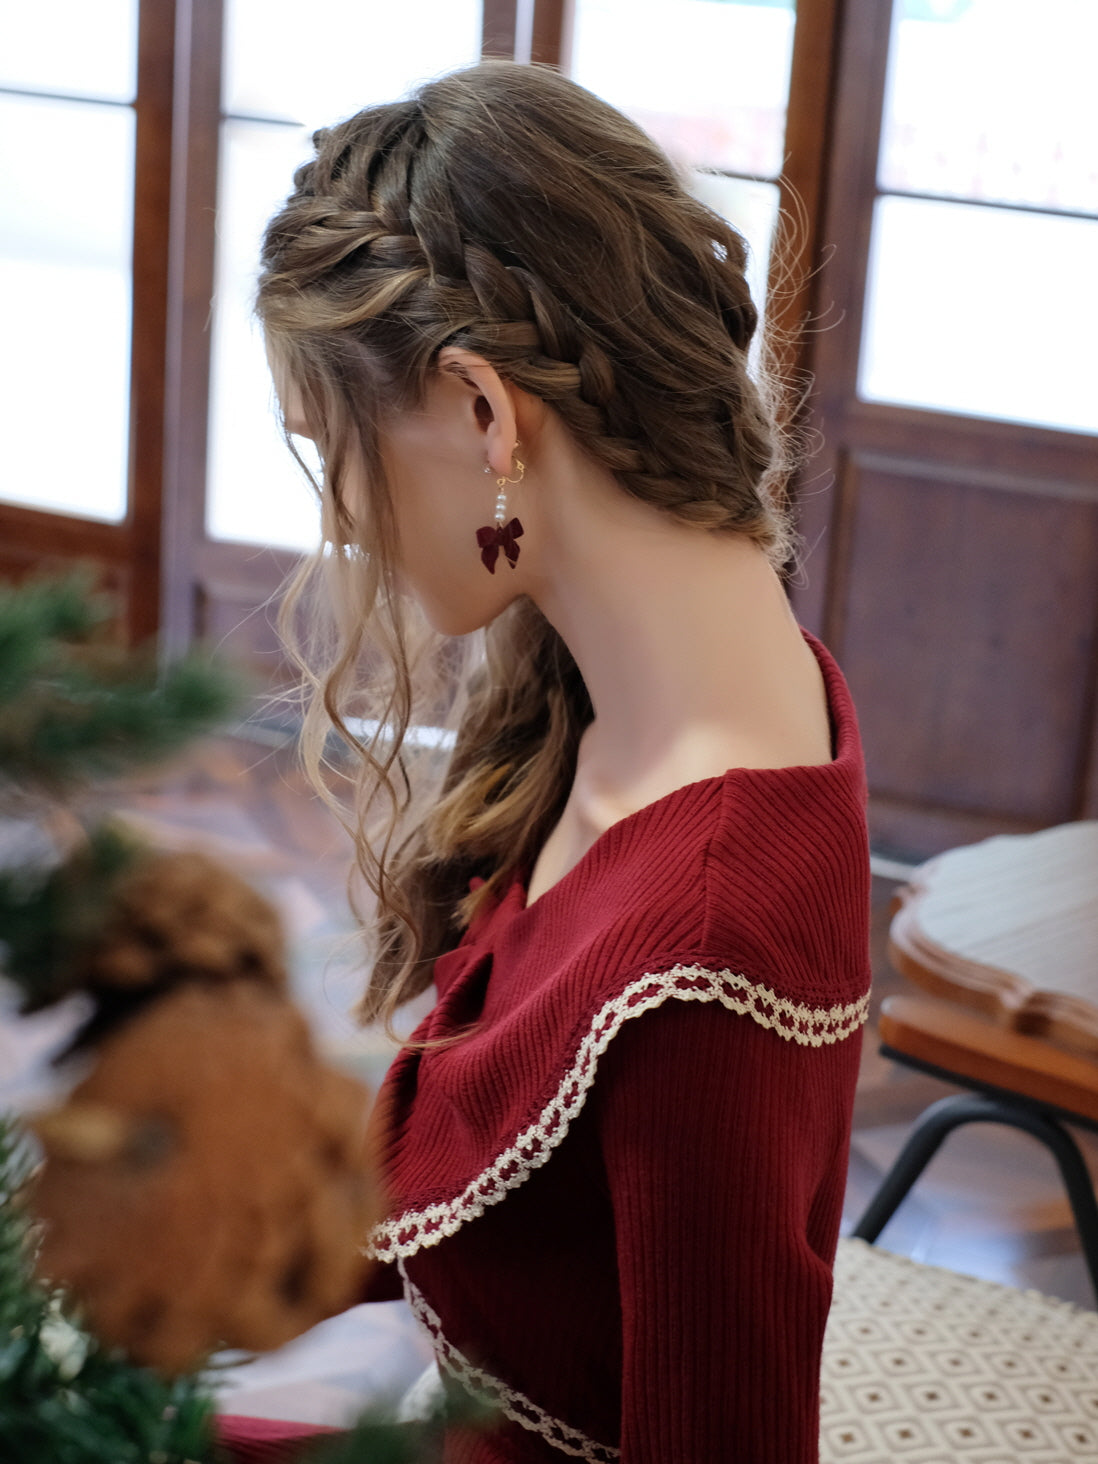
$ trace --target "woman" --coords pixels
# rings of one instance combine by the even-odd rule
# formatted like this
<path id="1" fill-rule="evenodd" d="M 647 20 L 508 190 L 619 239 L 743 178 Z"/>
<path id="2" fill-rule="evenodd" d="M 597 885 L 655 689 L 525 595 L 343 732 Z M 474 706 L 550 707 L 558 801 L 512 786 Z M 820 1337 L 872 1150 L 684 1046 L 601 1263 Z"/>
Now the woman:
<path id="1" fill-rule="evenodd" d="M 379 1106 L 390 1211 L 372 1237 L 376 1297 L 405 1295 L 433 1335 L 445 1380 L 487 1394 L 501 1412 L 497 1428 L 453 1435 L 447 1458 L 465 1461 L 615 1460 L 797 1464 L 817 1458 L 819 1362 L 841 1207 L 868 966 L 863 774 L 853 710 L 835 663 L 794 624 L 776 570 L 788 553 L 779 440 L 747 363 L 755 325 L 739 235 L 685 193 L 665 158 L 630 122 L 551 71 L 493 62 L 428 84 L 412 99 L 368 110 L 317 137 L 317 152 L 266 233 L 258 302 L 288 432 L 315 437 L 324 464 L 323 513 L 330 550 L 312 569 L 334 578 L 335 644 L 324 667 L 306 650 L 317 694 L 309 735 L 329 719 L 349 734 L 364 646 L 391 669 L 376 738 L 363 745 L 359 805 L 386 825 L 359 852 L 377 899 L 379 950 L 362 1013 L 375 1019 L 435 981 L 439 1001 L 391 1070 Z M 447 638 L 477 632 L 453 755 L 425 814 L 407 816 L 401 739 L 415 708 L 410 614 L 415 607 Z"/>

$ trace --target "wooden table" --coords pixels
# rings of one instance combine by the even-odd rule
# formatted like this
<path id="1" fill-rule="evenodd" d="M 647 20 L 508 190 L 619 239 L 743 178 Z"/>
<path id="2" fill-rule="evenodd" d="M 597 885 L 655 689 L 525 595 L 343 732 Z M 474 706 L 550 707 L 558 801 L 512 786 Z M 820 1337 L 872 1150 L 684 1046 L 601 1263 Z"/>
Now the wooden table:
<path id="1" fill-rule="evenodd" d="M 1064 1178 L 1094 1289 L 1098 1297 L 1098 1207 L 1086 1165 L 1067 1123 L 1098 1130 L 1098 820 L 1065 825 L 1030 835 L 1002 836 L 942 854 L 919 868 L 900 892 L 890 934 L 889 955 L 897 969 L 930 996 L 896 996 L 883 1003 L 880 1021 L 882 1053 L 971 1091 L 934 1104 L 922 1116 L 855 1229 L 854 1236 L 874 1241 L 946 1136 L 961 1124 L 980 1121 L 1004 1122 L 1032 1133 L 1050 1148 Z"/>

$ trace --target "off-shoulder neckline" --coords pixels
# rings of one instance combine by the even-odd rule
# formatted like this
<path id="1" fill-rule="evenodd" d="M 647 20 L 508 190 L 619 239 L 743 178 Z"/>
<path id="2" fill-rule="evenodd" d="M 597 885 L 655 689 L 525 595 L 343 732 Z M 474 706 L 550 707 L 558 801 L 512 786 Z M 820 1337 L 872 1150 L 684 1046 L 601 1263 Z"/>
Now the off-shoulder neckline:
<path id="1" fill-rule="evenodd" d="M 860 753 L 853 710 L 842 673 L 827 648 L 816 637 L 802 628 L 802 634 L 820 664 L 833 732 L 833 757 L 829 762 L 817 764 L 796 764 L 775 768 L 733 767 L 707 778 L 687 783 L 615 821 L 594 840 L 583 855 L 531 904 L 526 899 L 531 868 L 518 867 L 487 921 L 494 923 L 497 913 L 524 915 L 547 909 L 546 902 L 558 903 L 592 867 L 604 862 L 615 846 L 647 822 L 666 814 L 674 804 L 702 800 L 716 789 L 725 789 L 729 784 L 759 780 L 779 782 L 793 778 L 845 776 Z"/>

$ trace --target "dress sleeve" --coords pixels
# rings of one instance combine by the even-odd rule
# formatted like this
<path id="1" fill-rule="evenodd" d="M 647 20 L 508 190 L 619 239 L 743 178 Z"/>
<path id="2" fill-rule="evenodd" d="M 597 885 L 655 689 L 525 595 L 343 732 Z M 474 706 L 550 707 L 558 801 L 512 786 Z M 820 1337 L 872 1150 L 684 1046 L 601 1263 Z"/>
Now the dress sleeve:
<path id="1" fill-rule="evenodd" d="M 595 1091 L 602 1153 L 614 1215 L 623 1330 L 622 1464 L 664 1464 L 671 1459 L 710 1464 L 818 1464 L 820 1358 L 842 1202 L 859 1037 L 820 1047 L 798 1044 L 716 1004 L 672 1000 L 624 1025 L 604 1057 Z"/>

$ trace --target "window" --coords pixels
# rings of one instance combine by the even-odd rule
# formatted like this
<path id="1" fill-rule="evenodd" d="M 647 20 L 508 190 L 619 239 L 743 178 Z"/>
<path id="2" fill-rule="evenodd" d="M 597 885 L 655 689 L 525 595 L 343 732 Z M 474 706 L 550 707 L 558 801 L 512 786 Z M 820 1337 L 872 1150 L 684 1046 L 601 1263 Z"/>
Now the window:
<path id="1" fill-rule="evenodd" d="M 223 119 L 221 125 L 215 302 L 213 320 L 206 531 L 213 540 L 264 543 L 292 550 L 314 548 L 320 531 L 316 503 L 275 427 L 269 373 L 250 309 L 263 225 L 290 190 L 294 168 L 312 155 L 310 133 L 371 103 L 391 100 L 433 75 L 479 60 L 482 22 L 480 0 L 420 0 L 414 8 L 349 5 L 346 0 L 311 0 L 307 10 L 296 0 L 227 0 L 225 12 Z"/>
<path id="2" fill-rule="evenodd" d="M 684 173 L 696 195 L 735 226 L 749 242 L 752 258 L 749 281 L 755 301 L 765 301 L 769 259 L 779 205 L 778 176 L 783 172 L 787 105 L 795 23 L 795 0 L 575 0 L 569 71 L 573 78 L 624 111 L 660 143 Z"/>
<path id="3" fill-rule="evenodd" d="M 1090 343 L 1098 336 L 1098 151 L 1098 96 L 1091 73 L 1098 46 L 1098 8 L 1089 0 L 1047 0 L 1039 7 L 1016 0 L 897 0 L 894 13 L 869 261 L 867 298 L 858 388 L 862 399 L 1080 431 L 1098 432 L 1098 405 Z"/>
<path id="4" fill-rule="evenodd" d="M 125 519 L 128 507 L 128 452 L 137 33 L 137 0 L 104 0 L 93 7 L 76 0 L 52 0 L 51 4 L 7 6 L 0 14 L 0 291 L 4 304 L 4 349 L 0 357 L 0 429 L 4 444 L 3 498 L 20 505 L 114 523 Z"/>

